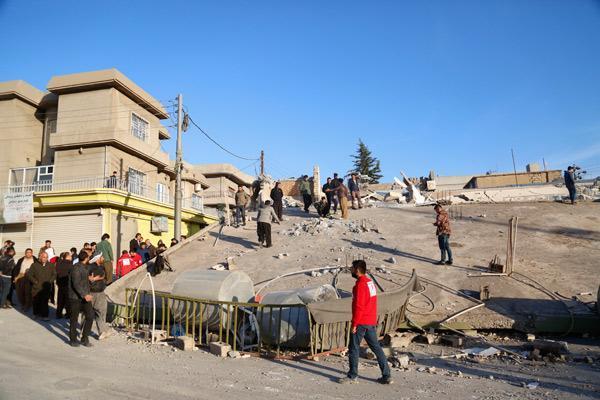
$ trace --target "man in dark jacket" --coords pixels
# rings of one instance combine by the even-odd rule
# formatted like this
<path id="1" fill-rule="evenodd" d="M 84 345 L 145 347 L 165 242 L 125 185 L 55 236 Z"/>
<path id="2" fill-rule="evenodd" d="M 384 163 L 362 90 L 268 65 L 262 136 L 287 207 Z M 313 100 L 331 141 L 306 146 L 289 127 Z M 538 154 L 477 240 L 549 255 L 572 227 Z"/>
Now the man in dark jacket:
<path id="1" fill-rule="evenodd" d="M 284 196 L 282 189 L 280 187 L 280 183 L 279 181 L 275 183 L 275 187 L 271 190 L 270 194 L 271 200 L 272 198 L 273 202 L 272 206 L 280 221 L 281 219 L 282 221 L 283 200 L 283 196 Z"/>
<path id="2" fill-rule="evenodd" d="M 56 283 L 58 287 L 56 315 L 56 319 L 69 318 L 70 312 L 69 289 L 69 275 L 71 272 L 73 266 L 70 252 L 62 252 L 56 265 Z M 63 311 L 67 312 L 63 317 Z"/>
<path id="3" fill-rule="evenodd" d="M 13 273 L 15 268 L 14 258 L 15 252 L 14 247 L 8 247 L 0 258 L 0 308 L 11 308 L 12 304 Z"/>
<path id="4" fill-rule="evenodd" d="M 137 252 L 137 251 L 139 247 L 142 236 L 140 233 L 137 233 L 134 238 L 130 241 L 129 246 L 130 251 L 132 251 Z"/>
<path id="5" fill-rule="evenodd" d="M 349 359 L 349 371 L 346 377 L 340 379 L 338 383 L 357 383 L 358 369 L 359 349 L 363 338 L 366 340 L 367 344 L 376 356 L 382 375 L 378 382 L 384 384 L 391 384 L 392 382 L 389 368 L 386 357 L 377 338 L 377 296 L 375 284 L 366 275 L 366 264 L 364 260 L 355 260 L 352 264 L 351 274 L 356 279 L 356 283 L 353 288 L 352 309 L 352 328 L 348 353 Z"/>
<path id="6" fill-rule="evenodd" d="M 28 272 L 28 278 L 31 283 L 32 288 L 33 308 L 34 317 L 40 318 L 44 320 L 48 320 L 49 310 L 48 303 L 50 299 L 56 275 L 55 265 L 48 261 L 48 254 L 45 252 L 40 252 L 39 257 L 39 261 L 34 263 L 30 268 Z"/>
<path id="7" fill-rule="evenodd" d="M 89 254 L 85 251 L 81 251 L 79 255 L 79 263 L 74 266 L 69 277 L 69 293 L 71 313 L 70 314 L 70 329 L 69 331 L 70 345 L 74 347 L 80 346 L 77 340 L 77 332 L 78 318 L 81 311 L 84 315 L 84 320 L 81 337 L 81 342 L 85 347 L 90 347 L 89 336 L 93 322 L 94 314 L 92 306 L 92 297 L 90 293 L 90 283 L 88 275 L 87 263 L 89 259 Z"/>
<path id="8" fill-rule="evenodd" d="M 363 206 L 360 193 L 360 187 L 358 179 L 358 175 L 352 172 L 351 177 L 348 181 L 348 189 L 350 193 L 352 200 L 352 208 L 356 210 L 355 200 L 360 210 Z"/>
<path id="9" fill-rule="evenodd" d="M 24 312 L 28 311 L 31 307 L 32 303 L 31 292 L 31 284 L 27 276 L 29 270 L 33 263 L 38 262 L 37 258 L 33 256 L 33 251 L 30 247 L 25 250 L 25 255 L 18 260 L 13 271 L 13 281 L 21 309 Z"/>
<path id="10" fill-rule="evenodd" d="M 305 213 L 309 213 L 309 208 L 313 202 L 312 195 L 311 184 L 308 178 L 308 175 L 304 175 L 301 180 L 299 184 L 299 190 L 302 196 L 304 205 L 304 209 Z"/>
<path id="11" fill-rule="evenodd" d="M 99 253 L 91 259 L 88 266 L 90 285 L 90 291 L 92 295 L 92 307 L 94 312 L 96 325 L 98 330 L 99 340 L 102 340 L 112 335 L 113 331 L 106 322 L 107 310 L 107 299 L 104 291 L 107 285 L 105 279 L 104 260 L 102 254 Z"/>
<path id="12" fill-rule="evenodd" d="M 567 170 L 568 171 L 564 171 L 564 177 L 565 185 L 568 190 L 569 194 L 569 198 L 571 202 L 571 204 L 575 204 L 576 196 L 576 190 L 574 173 L 575 171 L 573 167 L 569 166 Z"/>

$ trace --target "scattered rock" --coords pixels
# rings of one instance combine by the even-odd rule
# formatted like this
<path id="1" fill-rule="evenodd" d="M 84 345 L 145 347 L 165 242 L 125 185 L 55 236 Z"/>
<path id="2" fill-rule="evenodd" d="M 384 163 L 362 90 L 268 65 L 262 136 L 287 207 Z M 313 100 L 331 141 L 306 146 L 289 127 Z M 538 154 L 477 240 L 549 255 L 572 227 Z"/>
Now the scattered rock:
<path id="1" fill-rule="evenodd" d="M 219 357 L 226 357 L 231 350 L 231 346 L 229 344 L 221 342 L 210 342 L 209 347 L 210 353 L 215 355 Z"/>
<path id="2" fill-rule="evenodd" d="M 223 271 L 227 269 L 225 265 L 221 264 L 215 264 L 217 265 L 213 265 L 210 269 L 212 270 Z"/>
<path id="3" fill-rule="evenodd" d="M 195 342 L 193 338 L 188 336 L 178 336 L 175 340 L 174 345 L 178 348 L 184 351 L 192 351 L 195 347 Z"/>

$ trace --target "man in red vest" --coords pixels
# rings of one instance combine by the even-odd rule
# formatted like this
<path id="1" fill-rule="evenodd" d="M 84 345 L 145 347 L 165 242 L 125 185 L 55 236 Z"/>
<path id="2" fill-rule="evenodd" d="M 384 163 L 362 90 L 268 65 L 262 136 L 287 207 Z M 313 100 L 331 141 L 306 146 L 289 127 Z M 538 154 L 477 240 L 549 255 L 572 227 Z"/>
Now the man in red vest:
<path id="1" fill-rule="evenodd" d="M 377 294 L 375 284 L 366 275 L 366 264 L 364 260 L 355 260 L 352 264 L 352 276 L 357 280 L 353 290 L 352 313 L 352 332 L 349 345 L 349 371 L 346 377 L 340 378 L 339 383 L 357 383 L 359 351 L 360 344 L 364 338 L 370 348 L 376 356 L 382 375 L 377 381 L 382 384 L 391 384 L 392 382 L 389 368 L 386 357 L 377 338 Z"/>

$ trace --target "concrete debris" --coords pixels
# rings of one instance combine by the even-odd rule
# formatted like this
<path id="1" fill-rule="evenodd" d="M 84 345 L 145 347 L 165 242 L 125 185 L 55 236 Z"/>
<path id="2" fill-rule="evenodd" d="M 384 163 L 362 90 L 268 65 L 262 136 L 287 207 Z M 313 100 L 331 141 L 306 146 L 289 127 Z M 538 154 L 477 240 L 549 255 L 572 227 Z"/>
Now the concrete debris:
<path id="1" fill-rule="evenodd" d="M 227 357 L 228 353 L 232 350 L 230 345 L 226 343 L 220 342 L 211 342 L 210 344 L 209 342 L 209 347 L 210 353 L 217 356 L 222 358 Z"/>
<path id="2" fill-rule="evenodd" d="M 483 348 L 476 347 L 474 348 L 470 348 L 462 350 L 463 353 L 466 354 L 481 357 L 489 357 L 494 356 L 500 354 L 500 350 L 497 349 L 493 347 Z"/>
<path id="3" fill-rule="evenodd" d="M 381 265 L 375 269 L 377 270 L 375 271 L 386 274 L 390 274 L 392 273 L 388 270 L 386 268 L 384 265 Z"/>
<path id="4" fill-rule="evenodd" d="M 193 338 L 188 336 L 178 336 L 175 340 L 174 345 L 181 350 L 186 351 L 193 351 L 195 347 L 195 343 Z"/>
<path id="5" fill-rule="evenodd" d="M 222 271 L 227 270 L 227 267 L 225 265 L 221 264 L 217 264 L 215 265 L 214 265 L 210 268 L 211 270 Z"/>
<path id="6" fill-rule="evenodd" d="M 409 346 L 417 335 L 413 333 L 396 333 L 392 335 L 388 334 L 384 336 L 383 343 L 384 345 L 388 346 L 393 349 L 400 348 L 405 348 Z"/>
<path id="7" fill-rule="evenodd" d="M 437 336 L 433 334 L 429 333 L 427 334 L 423 334 L 416 336 L 414 340 L 421 343 L 425 343 L 429 345 L 436 344 L 439 340 Z"/>
<path id="8" fill-rule="evenodd" d="M 397 264 L 397 260 L 394 258 L 396 257 L 392 257 L 386 260 L 384 260 L 392 264 Z"/>
<path id="9" fill-rule="evenodd" d="M 408 368 L 409 364 L 409 359 L 408 355 L 396 355 L 398 356 L 393 356 L 388 358 L 388 362 L 390 363 L 393 368 Z"/>
<path id="10" fill-rule="evenodd" d="M 538 388 L 539 384 L 539 382 L 531 382 L 527 383 L 523 382 L 522 385 L 525 388 L 530 389 L 534 389 Z"/>
<path id="11" fill-rule="evenodd" d="M 289 254 L 287 253 L 282 253 L 278 254 L 277 258 L 280 259 L 282 259 L 289 256 Z"/>
<path id="12" fill-rule="evenodd" d="M 536 338 L 534 334 L 527 334 L 526 340 L 528 341 L 526 342 L 534 342 Z"/>
<path id="13" fill-rule="evenodd" d="M 453 335 L 444 335 L 441 340 L 442 342 L 443 343 L 456 348 L 464 346 L 463 345 L 463 339 L 461 336 Z"/>
<path id="14" fill-rule="evenodd" d="M 538 339 L 529 344 L 529 348 L 533 350 L 538 350 L 542 356 L 546 355 L 551 354 L 559 355 L 563 353 L 569 353 L 568 345 L 565 341 L 560 341 L 546 340 Z"/>
<path id="15" fill-rule="evenodd" d="M 330 220 L 316 218 L 312 218 L 307 220 L 293 224 L 291 228 L 280 231 L 280 234 L 289 236 L 314 235 L 324 234 L 325 233 L 331 235 L 345 235 L 349 233 L 358 234 L 370 231 L 379 232 L 378 228 L 372 223 L 367 222 L 363 223 L 359 223 L 358 221 L 350 221 L 330 219 Z"/>
<path id="16" fill-rule="evenodd" d="M 494 203 L 517 202 L 552 201 L 559 200 L 568 194 L 565 187 L 559 187 L 552 185 L 538 185 L 534 186 L 530 186 L 503 188 L 485 189 L 469 189 L 457 194 L 451 196 L 450 201 L 454 204 L 467 203 L 471 202 L 476 203 Z"/>

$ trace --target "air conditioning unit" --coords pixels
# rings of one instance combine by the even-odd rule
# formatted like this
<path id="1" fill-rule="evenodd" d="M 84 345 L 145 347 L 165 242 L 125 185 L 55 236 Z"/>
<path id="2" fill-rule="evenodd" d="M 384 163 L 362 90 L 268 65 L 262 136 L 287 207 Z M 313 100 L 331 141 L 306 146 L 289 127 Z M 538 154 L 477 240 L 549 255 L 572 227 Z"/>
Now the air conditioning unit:
<path id="1" fill-rule="evenodd" d="M 203 191 L 202 185 L 200 183 L 197 183 L 196 185 L 195 183 L 194 190 L 197 194 L 198 193 Z"/>

